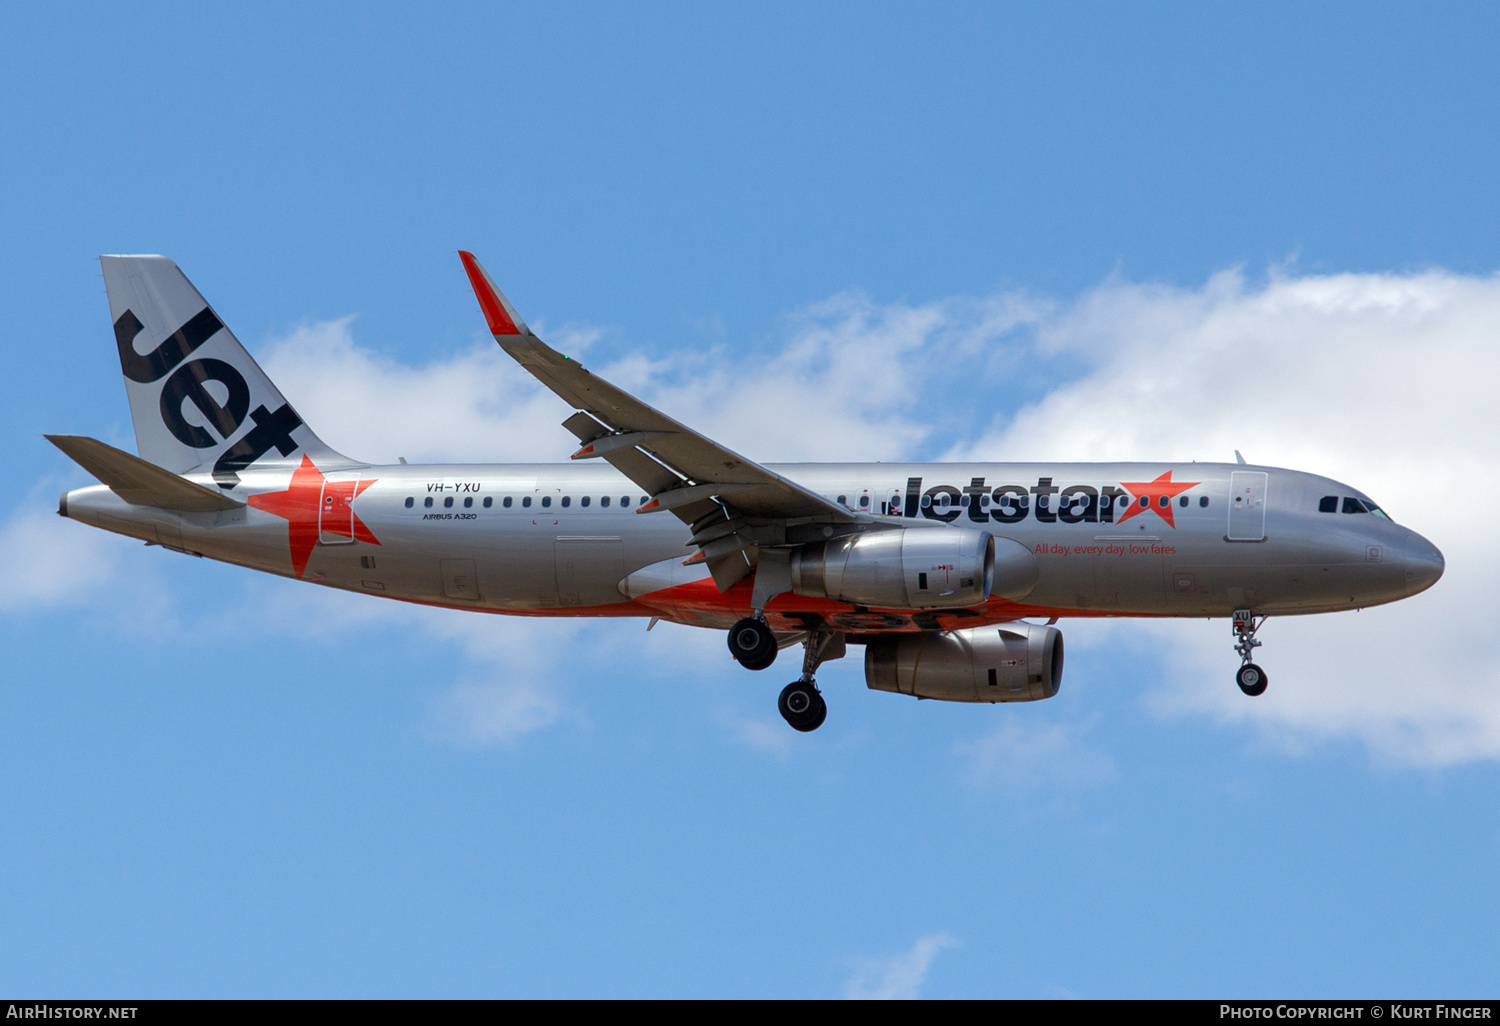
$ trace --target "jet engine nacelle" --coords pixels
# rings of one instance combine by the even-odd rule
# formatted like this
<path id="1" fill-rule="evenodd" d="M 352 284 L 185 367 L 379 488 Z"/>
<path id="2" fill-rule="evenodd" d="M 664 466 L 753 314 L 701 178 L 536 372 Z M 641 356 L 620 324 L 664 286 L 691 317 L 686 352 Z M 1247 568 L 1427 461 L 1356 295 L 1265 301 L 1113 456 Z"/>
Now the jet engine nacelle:
<path id="1" fill-rule="evenodd" d="M 1042 700 L 1057 695 L 1063 670 L 1063 638 L 1058 628 L 1017 622 L 988 627 L 885 638 L 867 645 L 865 666 L 868 688 L 911 695 L 921 698 L 966 702 L 1009 702 Z"/>
<path id="2" fill-rule="evenodd" d="M 1016 542 L 970 528 L 904 528 L 851 535 L 804 547 L 793 554 L 791 565 L 792 591 L 801 596 L 837 600 L 859 605 L 903 609 L 959 608 L 983 604 L 994 593 L 1009 598 L 1022 598 L 1036 586 L 1040 571 L 1030 551 Z"/>

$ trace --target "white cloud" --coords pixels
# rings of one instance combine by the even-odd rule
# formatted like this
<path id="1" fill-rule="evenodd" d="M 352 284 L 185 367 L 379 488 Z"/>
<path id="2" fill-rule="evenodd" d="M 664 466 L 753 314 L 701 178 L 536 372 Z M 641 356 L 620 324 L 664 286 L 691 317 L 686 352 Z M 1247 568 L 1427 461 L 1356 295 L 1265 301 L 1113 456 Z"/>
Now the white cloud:
<path id="1" fill-rule="evenodd" d="M 426 730 L 432 739 L 467 746 L 507 743 L 548 726 L 569 714 L 564 682 L 570 671 L 556 656 L 573 648 L 575 635 L 588 628 L 595 631 L 594 642 L 608 639 L 608 631 L 586 621 L 506 616 L 440 609 L 285 581 L 266 585 L 279 590 L 274 602 L 252 598 L 243 607 L 224 611 L 219 624 L 227 631 L 243 632 L 246 622 L 257 622 L 274 633 L 301 638 L 346 638 L 359 631 L 385 635 L 396 629 L 417 635 L 420 645 L 445 654 L 458 653 L 463 664 L 458 676 L 432 698 Z"/>
<path id="2" fill-rule="evenodd" d="M 429 637 L 460 645 L 473 671 L 448 687 L 435 701 L 429 723 L 431 736 L 463 744 L 480 745 L 511 742 L 571 714 L 565 680 L 572 675 L 571 662 L 558 656 L 575 649 L 578 635 L 598 625 L 585 622 L 545 620 L 423 609 L 422 628 Z M 607 640 L 603 631 L 594 630 L 596 643 Z"/>
<path id="3" fill-rule="evenodd" d="M 762 462 L 894 460 L 910 454 L 931 434 L 939 418 L 931 404 L 932 385 L 962 361 L 992 362 L 995 341 L 1037 313 L 1035 307 L 1021 299 L 1004 297 L 985 303 L 950 302 L 915 307 L 902 304 L 879 306 L 860 294 L 842 294 L 790 317 L 784 344 L 772 353 L 714 351 L 697 355 L 675 368 L 651 400 L 725 444 Z"/>
<path id="4" fill-rule="evenodd" d="M 0 611 L 37 611 L 84 601 L 113 574 L 119 548 L 103 535 L 59 516 L 34 496 L 33 500 L 16 509 L 0 531 L 0 550 L 5 556 L 0 562 Z"/>
<path id="5" fill-rule="evenodd" d="M 169 636 L 179 627 L 169 594 L 160 582 L 160 559 L 191 559 L 146 546 L 134 539 L 116 537 L 56 515 L 57 495 L 65 489 L 64 480 L 75 486 L 85 484 L 84 474 L 74 471 L 65 478 L 43 479 L 11 513 L 0 530 L 0 611 L 15 616 L 58 614 L 76 616 L 79 609 L 88 609 L 94 623 L 118 624 L 134 636 Z"/>
<path id="6" fill-rule="evenodd" d="M 399 456 L 414 461 L 474 462 L 539 461 L 566 456 L 559 451 L 567 436 L 559 427 L 561 403 L 509 360 L 494 344 L 473 347 L 422 367 L 407 367 L 355 344 L 351 330 L 352 318 L 306 325 L 273 342 L 263 360 L 267 372 L 327 444 L 357 459 L 394 463 Z"/>
<path id="7" fill-rule="evenodd" d="M 1044 306 L 1018 296 L 981 302 L 878 306 L 860 294 L 836 296 L 790 317 L 779 346 L 682 352 L 655 362 L 626 352 L 591 369 L 680 420 L 761 461 L 870 460 L 905 456 L 931 432 L 935 417 L 925 388 L 962 360 L 988 367 L 1012 360 L 994 341 L 1038 316 Z M 492 343 L 485 343 L 421 367 L 408 367 L 357 346 L 352 335 L 353 318 L 308 324 L 271 343 L 263 360 L 267 372 L 325 441 L 351 456 L 370 460 L 543 462 L 565 458 L 570 438 L 559 425 L 572 412 Z M 558 350 L 574 353 L 598 336 L 591 330 L 575 330 L 547 339 Z"/>
<path id="8" fill-rule="evenodd" d="M 745 747 L 783 759 L 791 755 L 796 735 L 779 719 L 739 716 L 722 710 L 719 717 L 721 724 L 726 727 L 737 742 Z"/>
<path id="9" fill-rule="evenodd" d="M 1002 709 L 1006 717 L 998 728 L 977 740 L 956 742 L 953 750 L 966 766 L 966 777 L 978 787 L 1018 795 L 1033 794 L 1044 788 L 1086 786 L 1111 781 L 1115 775 L 1115 763 L 1107 753 L 1086 747 L 1080 736 L 1086 729 L 1083 725 L 1047 723 L 1027 725 L 1021 719 L 1032 710 Z"/>
<path id="10" fill-rule="evenodd" d="M 946 931 L 919 938 L 909 950 L 890 957 L 859 959 L 855 961 L 855 971 L 845 986 L 845 998 L 857 1000 L 871 1000 L 916 999 L 936 956 L 941 950 L 958 945 L 957 940 Z"/>
<path id="11" fill-rule="evenodd" d="M 1261 699 L 1245 701 L 1229 680 L 1235 664 L 1224 622 L 1141 623 L 1138 629 L 1161 639 L 1168 680 L 1151 698 L 1156 710 L 1250 724 L 1293 749 L 1338 737 L 1358 740 L 1380 759 L 1415 765 L 1442 765 L 1500 757 L 1500 662 L 1487 612 L 1500 601 L 1500 560 L 1488 535 L 1488 511 L 1500 505 L 1500 407 L 1492 393 L 1500 368 L 1500 279 L 1448 274 L 1277 276 L 1255 287 L 1233 272 L 1217 275 L 1199 290 L 1108 283 L 1036 325 L 1040 350 L 1084 357 L 1092 369 L 974 440 L 954 447 L 953 457 L 992 459 L 1227 459 L 1237 447 L 1252 461 L 1325 473 L 1371 493 L 1397 520 L 1427 536 L 1446 553 L 1446 578 L 1423 596 L 1363 613 L 1270 620 L 1258 658 L 1271 676 L 1271 689 Z"/>
<path id="12" fill-rule="evenodd" d="M 439 738 L 477 745 L 510 742 L 526 734 L 549 725 L 561 714 L 561 704 L 557 696 L 535 682 L 516 675 L 513 670 L 501 678 L 457 681 L 439 697 L 433 715 L 433 734 Z"/>

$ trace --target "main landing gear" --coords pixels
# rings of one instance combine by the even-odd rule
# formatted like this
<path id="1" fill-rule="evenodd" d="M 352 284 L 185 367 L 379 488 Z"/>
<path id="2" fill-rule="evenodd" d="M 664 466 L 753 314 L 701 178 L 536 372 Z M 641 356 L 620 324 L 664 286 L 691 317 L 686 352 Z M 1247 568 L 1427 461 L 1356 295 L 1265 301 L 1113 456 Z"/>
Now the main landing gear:
<path id="1" fill-rule="evenodd" d="M 1242 659 L 1242 664 L 1236 673 L 1235 680 L 1242 692 L 1249 696 L 1259 696 L 1267 689 L 1268 677 L 1262 669 L 1251 661 L 1253 650 L 1263 644 L 1255 638 L 1256 633 L 1265 620 L 1265 616 L 1255 617 L 1249 609 L 1239 609 L 1233 613 L 1232 631 L 1236 638 L 1235 649 Z"/>
<path id="2" fill-rule="evenodd" d="M 801 732 L 810 732 L 820 727 L 826 718 L 827 709 L 825 701 L 812 679 L 794 681 L 783 689 L 778 700 L 778 710 L 789 725 Z"/>
<path id="3" fill-rule="evenodd" d="M 747 669 L 760 670 L 767 668 L 774 662 L 778 652 L 776 637 L 764 620 L 756 617 L 747 617 L 737 622 L 730 630 L 728 636 L 728 645 L 731 655 Z"/>
<path id="4" fill-rule="evenodd" d="M 814 679 L 815 670 L 825 659 L 841 657 L 845 651 L 843 634 L 825 631 L 811 631 L 804 642 L 804 654 L 802 674 L 798 680 L 786 686 L 779 696 L 778 709 L 788 724 L 800 732 L 810 732 L 821 726 L 826 718 L 827 707 Z"/>
<path id="5" fill-rule="evenodd" d="M 814 679 L 815 671 L 823 661 L 842 657 L 845 651 L 843 633 L 815 630 L 809 632 L 804 642 L 804 655 L 801 678 L 783 688 L 778 700 L 778 710 L 789 725 L 801 732 L 815 731 L 826 719 L 827 707 Z M 763 619 L 753 616 L 740 620 L 730 629 L 727 641 L 730 652 L 741 665 L 752 670 L 765 669 L 773 663 L 779 649 L 774 634 Z"/>

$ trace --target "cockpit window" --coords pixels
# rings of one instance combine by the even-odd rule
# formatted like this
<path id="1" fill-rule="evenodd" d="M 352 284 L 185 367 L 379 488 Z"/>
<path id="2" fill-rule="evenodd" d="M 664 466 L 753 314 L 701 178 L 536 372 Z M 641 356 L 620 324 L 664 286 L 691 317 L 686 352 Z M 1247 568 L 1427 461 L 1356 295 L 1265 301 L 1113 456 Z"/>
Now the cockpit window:
<path id="1" fill-rule="evenodd" d="M 1342 512 L 1346 514 L 1371 513 L 1390 521 L 1389 516 L 1372 501 L 1346 495 L 1342 500 Z M 1340 496 L 1323 496 L 1319 502 L 1319 511 L 1323 513 L 1332 513 L 1340 510 Z"/>

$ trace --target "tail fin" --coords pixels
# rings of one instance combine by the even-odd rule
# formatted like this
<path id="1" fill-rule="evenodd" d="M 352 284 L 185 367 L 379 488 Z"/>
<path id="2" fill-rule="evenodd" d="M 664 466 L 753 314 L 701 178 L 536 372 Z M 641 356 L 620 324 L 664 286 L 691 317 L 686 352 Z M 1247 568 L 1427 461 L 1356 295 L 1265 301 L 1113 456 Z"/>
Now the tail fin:
<path id="1" fill-rule="evenodd" d="M 320 466 L 352 462 L 327 447 L 307 426 L 173 261 L 161 256 L 101 256 L 101 263 L 140 456 L 176 474 L 211 473 L 216 485 L 227 491 L 239 484 L 239 472 L 248 467 L 298 463 L 304 453 Z"/>

